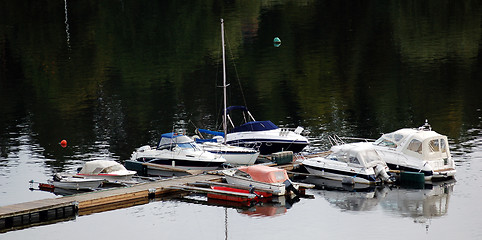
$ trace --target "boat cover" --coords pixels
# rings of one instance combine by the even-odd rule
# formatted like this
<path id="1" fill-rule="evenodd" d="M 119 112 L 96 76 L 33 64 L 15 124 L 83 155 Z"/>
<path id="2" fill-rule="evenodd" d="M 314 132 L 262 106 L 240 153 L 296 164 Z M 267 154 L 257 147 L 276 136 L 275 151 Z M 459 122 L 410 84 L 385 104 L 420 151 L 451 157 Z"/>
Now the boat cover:
<path id="1" fill-rule="evenodd" d="M 254 166 L 249 166 L 241 167 L 237 168 L 241 171 L 248 173 L 252 178 L 254 180 L 262 182 L 271 183 L 282 183 L 289 178 L 288 177 L 286 170 L 267 166 L 261 165 L 252 165 Z"/>
<path id="2" fill-rule="evenodd" d="M 195 142 L 198 143 L 213 142 L 217 142 L 217 139 L 202 139 L 199 138 L 195 139 Z"/>
<path id="3" fill-rule="evenodd" d="M 119 163 L 116 162 L 111 160 L 94 160 L 85 163 L 79 174 L 83 174 L 92 175 L 103 173 L 104 174 L 108 174 L 117 171 L 125 170 L 126 171 L 125 167 Z"/>
<path id="4" fill-rule="evenodd" d="M 248 122 L 240 126 L 233 128 L 230 132 L 230 133 L 239 132 L 258 131 L 264 131 L 269 130 L 278 129 L 278 128 L 275 124 L 270 121 L 251 121 L 253 122 Z"/>

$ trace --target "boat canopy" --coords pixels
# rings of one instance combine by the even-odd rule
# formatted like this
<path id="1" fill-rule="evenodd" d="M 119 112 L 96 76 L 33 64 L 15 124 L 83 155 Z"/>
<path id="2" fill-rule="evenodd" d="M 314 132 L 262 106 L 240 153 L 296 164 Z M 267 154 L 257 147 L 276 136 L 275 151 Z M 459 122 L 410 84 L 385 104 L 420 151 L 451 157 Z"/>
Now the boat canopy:
<path id="1" fill-rule="evenodd" d="M 330 148 L 333 153 L 328 156 L 329 159 L 344 162 L 355 165 L 360 165 L 364 167 L 372 167 L 384 162 L 376 151 L 373 146 L 362 143 L 352 143 L 350 144 L 336 145 Z"/>
<path id="2" fill-rule="evenodd" d="M 249 174 L 253 180 L 262 182 L 271 183 L 282 183 L 289 178 L 288 177 L 286 170 L 267 166 L 261 165 L 254 165 L 252 166 L 239 167 L 238 169 Z"/>
<path id="3" fill-rule="evenodd" d="M 197 129 L 199 132 L 213 135 L 217 136 L 221 136 L 224 137 L 224 133 L 222 132 L 215 131 L 204 129 L 199 129 L 201 128 Z"/>
<path id="4" fill-rule="evenodd" d="M 161 148 L 165 146 L 169 146 L 176 145 L 182 147 L 192 147 L 191 145 L 195 142 L 190 138 L 184 135 L 175 133 L 166 133 L 161 135 L 161 137 L 159 141 L 158 148 Z"/>
<path id="5" fill-rule="evenodd" d="M 126 168 L 122 165 L 112 160 L 94 160 L 85 163 L 79 174 L 95 175 L 98 174 L 107 174 L 118 171 L 122 171 L 122 170 L 126 171 Z"/>
<path id="6" fill-rule="evenodd" d="M 407 129 L 401 129 L 394 132 L 382 135 L 374 144 L 379 146 L 383 146 L 391 148 L 401 148 L 402 152 L 408 155 L 419 158 L 423 160 L 432 160 L 445 159 L 450 157 L 447 137 L 434 131 L 421 130 L 417 129 Z"/>
<path id="7" fill-rule="evenodd" d="M 275 124 L 270 121 L 251 121 L 253 122 L 248 122 L 241 125 L 232 129 L 230 132 L 230 133 L 239 132 L 258 131 L 262 131 L 269 130 L 278 129 L 278 128 Z"/>

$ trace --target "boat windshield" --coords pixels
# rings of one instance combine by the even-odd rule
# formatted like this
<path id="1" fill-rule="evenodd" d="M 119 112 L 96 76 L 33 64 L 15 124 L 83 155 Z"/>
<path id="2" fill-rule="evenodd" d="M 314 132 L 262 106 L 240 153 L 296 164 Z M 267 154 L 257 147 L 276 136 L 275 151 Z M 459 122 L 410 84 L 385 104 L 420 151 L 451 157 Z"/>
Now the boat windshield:
<path id="1" fill-rule="evenodd" d="M 195 144 L 191 143 L 178 143 L 177 146 L 183 149 L 188 149 L 199 150 Z"/>
<path id="2" fill-rule="evenodd" d="M 388 139 L 387 139 L 383 136 L 381 137 L 373 143 L 375 144 L 373 145 L 383 146 L 392 148 L 396 148 L 397 146 L 398 145 L 394 142 Z"/>

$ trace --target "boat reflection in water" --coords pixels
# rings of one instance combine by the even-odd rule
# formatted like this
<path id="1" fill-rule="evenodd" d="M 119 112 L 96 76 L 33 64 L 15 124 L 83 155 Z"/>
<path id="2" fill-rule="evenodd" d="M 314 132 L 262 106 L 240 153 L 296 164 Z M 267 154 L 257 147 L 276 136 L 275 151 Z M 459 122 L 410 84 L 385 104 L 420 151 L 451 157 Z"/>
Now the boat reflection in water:
<path id="1" fill-rule="evenodd" d="M 266 198 L 262 200 L 258 201 L 246 201 L 240 202 L 223 200 L 214 198 L 209 198 L 203 195 L 193 194 L 195 195 L 180 196 L 175 199 L 185 202 L 204 205 L 222 207 L 235 209 L 238 213 L 250 216 L 251 217 L 274 217 L 283 215 L 296 203 L 301 200 L 297 197 L 293 198 L 285 196 L 279 196 Z"/>
<path id="2" fill-rule="evenodd" d="M 450 181 L 434 182 L 430 184 L 425 184 L 425 189 L 392 188 L 387 195 L 381 204 L 382 208 L 385 210 L 403 217 L 410 217 L 414 219 L 414 222 L 425 223 L 429 220 L 437 217 L 441 217 L 447 214 L 449 206 L 450 195 L 453 193 L 455 182 L 455 180 L 448 180 Z"/>
<path id="3" fill-rule="evenodd" d="M 363 184 L 357 185 L 346 185 L 336 181 L 310 176 L 303 181 L 308 183 L 315 184 L 316 188 L 314 193 L 325 198 L 329 203 L 343 210 L 350 211 L 369 211 L 379 206 L 386 212 L 404 217 L 408 217 L 413 218 L 415 223 L 426 223 L 428 220 L 446 215 L 448 211 L 450 198 L 455 184 L 455 180 L 436 182 L 425 184 L 424 188 L 410 188 L 392 185 L 371 186 L 367 186 Z"/>
<path id="4" fill-rule="evenodd" d="M 386 193 L 389 189 L 381 186 L 362 184 L 357 183 L 353 184 L 344 184 L 340 181 L 332 180 L 314 176 L 308 176 L 303 182 L 314 184 L 316 189 L 314 191 L 315 194 L 323 197 L 331 204 L 343 210 L 354 211 L 367 211 L 371 210 L 385 197 Z"/>

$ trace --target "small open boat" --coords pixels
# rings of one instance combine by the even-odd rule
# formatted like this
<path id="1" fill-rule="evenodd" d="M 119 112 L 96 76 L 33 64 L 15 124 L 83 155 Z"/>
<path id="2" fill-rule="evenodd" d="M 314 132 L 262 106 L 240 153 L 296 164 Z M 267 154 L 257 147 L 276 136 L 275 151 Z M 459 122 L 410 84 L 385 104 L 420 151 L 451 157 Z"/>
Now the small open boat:
<path id="1" fill-rule="evenodd" d="M 286 170 L 262 165 L 255 165 L 251 166 L 245 166 L 221 171 L 225 176 L 227 183 L 236 186 L 247 186 L 255 189 L 264 189 L 260 191 L 270 190 L 273 195 L 279 196 L 286 195 L 292 193 L 298 195 L 302 192 L 304 188 L 312 188 L 313 185 L 292 182 L 288 177 Z"/>
<path id="2" fill-rule="evenodd" d="M 48 183 L 56 188 L 70 189 L 77 190 L 93 190 L 102 186 L 103 180 L 101 179 L 90 179 L 68 175 L 62 175 L 57 173 L 53 177 L 53 179 L 48 179 Z"/>

